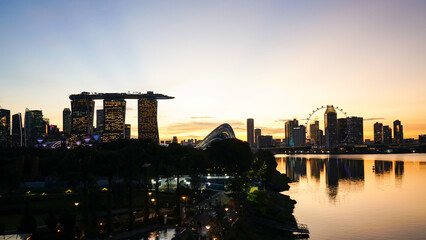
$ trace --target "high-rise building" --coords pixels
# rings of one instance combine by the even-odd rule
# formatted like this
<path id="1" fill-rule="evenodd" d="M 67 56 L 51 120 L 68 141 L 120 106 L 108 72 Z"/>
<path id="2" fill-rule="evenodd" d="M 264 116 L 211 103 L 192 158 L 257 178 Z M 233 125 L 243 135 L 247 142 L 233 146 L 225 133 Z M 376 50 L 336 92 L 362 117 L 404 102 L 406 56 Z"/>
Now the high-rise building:
<path id="1" fill-rule="evenodd" d="M 333 147 L 337 145 L 338 141 L 337 134 L 337 113 L 333 106 L 334 105 L 327 105 L 327 107 L 324 115 L 325 135 L 325 146 L 329 148 L 329 147 Z"/>
<path id="2" fill-rule="evenodd" d="M 273 146 L 273 139 L 271 135 L 261 135 L 257 137 L 258 144 L 258 148 L 271 147 Z"/>
<path id="3" fill-rule="evenodd" d="M 129 124 L 125 124 L 125 139 L 131 139 L 131 125 Z"/>
<path id="4" fill-rule="evenodd" d="M 297 119 L 295 119 L 285 122 L 285 129 L 286 145 L 289 146 L 294 146 L 294 142 L 293 131 L 294 128 L 299 126 L 298 121 Z"/>
<path id="5" fill-rule="evenodd" d="M 317 135 L 318 142 L 317 145 L 320 146 L 324 146 L 325 144 L 325 137 L 323 133 L 323 130 L 319 129 Z"/>
<path id="6" fill-rule="evenodd" d="M 315 145 L 319 145 L 320 140 L 321 141 L 318 137 L 319 123 L 319 121 L 315 121 L 315 123 L 314 124 L 310 124 L 309 128 L 309 132 L 311 143 Z"/>
<path id="7" fill-rule="evenodd" d="M 293 135 L 294 146 L 304 146 L 306 143 L 306 129 L 304 125 L 299 125 L 301 126 L 295 127 L 292 129 Z"/>
<path id="8" fill-rule="evenodd" d="M 71 114 L 72 118 L 71 127 L 71 136 L 70 140 L 72 144 L 78 141 L 83 141 L 87 137 L 93 134 L 93 123 L 94 107 L 94 103 L 93 99 L 85 98 L 78 98 L 76 99 L 72 99 L 71 104 Z"/>
<path id="9" fill-rule="evenodd" d="M 254 147 L 254 120 L 252 118 L 248 118 L 250 119 L 247 119 L 247 141 L 250 147 Z"/>
<path id="10" fill-rule="evenodd" d="M 98 109 L 96 112 L 96 130 L 97 134 L 103 134 L 104 130 L 105 118 L 105 113 L 104 109 Z"/>
<path id="11" fill-rule="evenodd" d="M 363 118 L 361 117 L 350 117 L 346 120 L 348 120 L 348 127 L 349 131 L 348 136 L 348 141 L 347 139 L 348 144 L 363 144 L 364 139 L 363 138 Z"/>
<path id="12" fill-rule="evenodd" d="M 374 143 L 377 144 L 383 144 L 383 124 L 378 122 L 377 121 L 374 125 Z"/>
<path id="13" fill-rule="evenodd" d="M 173 136 L 172 141 L 172 143 L 176 143 L 177 145 L 178 141 L 177 136 Z"/>
<path id="14" fill-rule="evenodd" d="M 426 134 L 422 134 L 424 135 L 419 135 L 419 143 L 426 143 Z"/>
<path id="15" fill-rule="evenodd" d="M 108 142 L 119 139 L 124 139 L 125 131 L 125 119 L 126 101 L 123 99 L 104 99 L 104 126 L 103 141 Z"/>
<path id="16" fill-rule="evenodd" d="M 0 109 L 0 148 L 5 148 L 10 147 L 10 110 L 2 109 Z"/>
<path id="17" fill-rule="evenodd" d="M 26 109 L 25 116 L 25 121 L 24 119 L 25 125 L 24 131 L 25 133 L 25 145 L 28 147 L 32 147 L 36 145 L 40 139 L 44 139 L 44 138 L 46 134 L 46 124 L 44 120 L 43 119 L 43 115 L 41 110 L 32 110 Z"/>
<path id="18" fill-rule="evenodd" d="M 404 140 L 403 135 L 403 126 L 399 120 L 396 120 L 393 122 L 394 126 L 394 142 L 397 144 L 402 144 Z"/>
<path id="19" fill-rule="evenodd" d="M 159 142 L 159 136 L 157 118 L 157 100 L 154 98 L 142 98 L 138 100 L 138 139 L 142 139 L 146 138 L 154 140 L 155 142 Z"/>
<path id="20" fill-rule="evenodd" d="M 258 138 L 260 135 L 261 137 L 261 129 L 255 129 L 255 137 L 254 135 L 255 139 L 255 146 L 258 147 L 259 147 Z"/>
<path id="21" fill-rule="evenodd" d="M 48 118 L 43 118 L 45 129 L 45 135 L 47 135 L 49 133 L 50 119 Z"/>
<path id="22" fill-rule="evenodd" d="M 63 132 L 69 134 L 71 133 L 71 110 L 68 108 L 64 108 L 63 113 Z"/>
<path id="23" fill-rule="evenodd" d="M 382 135 L 383 144 L 391 144 L 392 142 L 392 134 L 391 129 L 388 125 L 384 125 L 386 126 L 383 126 L 383 137 Z"/>
<path id="24" fill-rule="evenodd" d="M 24 137 L 22 123 L 22 118 L 21 113 L 17 113 L 12 116 L 12 146 L 16 147 L 20 147 L 24 146 Z"/>
<path id="25" fill-rule="evenodd" d="M 348 119 L 346 118 L 341 118 L 337 119 L 337 132 L 338 144 L 347 144 L 348 142 Z"/>

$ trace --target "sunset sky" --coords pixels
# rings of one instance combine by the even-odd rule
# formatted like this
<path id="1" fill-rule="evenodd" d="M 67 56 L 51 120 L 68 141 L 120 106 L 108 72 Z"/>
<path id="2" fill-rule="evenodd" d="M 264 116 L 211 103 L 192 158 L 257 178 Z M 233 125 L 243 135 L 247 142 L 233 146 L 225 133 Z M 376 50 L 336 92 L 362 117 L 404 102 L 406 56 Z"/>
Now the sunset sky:
<path id="1" fill-rule="evenodd" d="M 25 108 L 42 110 L 45 117 L 62 129 L 62 109 L 71 105 L 68 95 L 84 91 L 101 92 L 153 91 L 176 97 L 175 99 L 159 101 L 159 113 L 160 139 L 167 139 L 177 135 L 179 139 L 202 138 L 222 122 L 230 123 L 239 139 L 246 140 L 246 118 L 254 118 L 255 127 L 277 138 L 284 138 L 284 120 L 292 118 L 306 119 L 311 111 L 320 106 L 330 104 L 343 108 L 348 115 L 364 117 L 364 138 L 372 138 L 374 122 L 379 121 L 389 126 L 397 118 L 404 124 L 404 138 L 418 138 L 418 134 L 426 134 L 426 1 L 246 1 L 0 1 L 0 107 L 12 110 L 12 114 L 25 112 Z M 136 100 L 128 100 L 126 122 L 132 124 L 132 135 L 137 135 Z M 96 108 L 102 108 L 102 101 L 96 101 Z M 316 116 L 323 118 L 323 111 Z"/>

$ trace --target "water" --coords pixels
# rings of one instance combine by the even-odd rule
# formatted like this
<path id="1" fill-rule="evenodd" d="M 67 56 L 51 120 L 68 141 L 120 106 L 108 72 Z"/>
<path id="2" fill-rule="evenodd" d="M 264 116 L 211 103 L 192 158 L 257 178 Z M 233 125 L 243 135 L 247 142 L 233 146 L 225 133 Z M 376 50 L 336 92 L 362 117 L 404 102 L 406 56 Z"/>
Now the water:
<path id="1" fill-rule="evenodd" d="M 426 154 L 405 154 L 367 155 L 276 155 L 279 171 L 288 175 L 294 181 L 290 185 L 290 190 L 282 192 L 297 201 L 294 214 L 299 223 L 308 224 L 311 239 L 426 239 Z"/>

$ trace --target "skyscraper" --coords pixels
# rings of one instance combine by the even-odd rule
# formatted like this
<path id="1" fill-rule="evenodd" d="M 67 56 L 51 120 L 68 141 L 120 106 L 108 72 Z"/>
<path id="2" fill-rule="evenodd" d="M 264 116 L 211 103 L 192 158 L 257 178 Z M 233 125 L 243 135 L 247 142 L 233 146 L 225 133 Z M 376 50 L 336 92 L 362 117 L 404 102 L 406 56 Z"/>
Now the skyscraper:
<path id="1" fill-rule="evenodd" d="M 63 113 L 63 132 L 69 134 L 71 133 L 71 110 L 68 108 L 64 108 Z"/>
<path id="2" fill-rule="evenodd" d="M 123 99 L 104 99 L 104 126 L 103 141 L 108 142 L 119 139 L 124 139 L 125 131 L 125 119 L 126 101 Z"/>
<path id="3" fill-rule="evenodd" d="M 129 124 L 125 124 L 125 134 L 124 138 L 127 139 L 131 139 L 131 125 Z"/>
<path id="4" fill-rule="evenodd" d="M 38 142 L 37 140 L 42 139 L 45 137 L 46 133 L 46 124 L 44 120 L 43 119 L 43 115 L 41 110 L 32 110 L 26 109 L 25 116 L 25 126 L 24 130 L 25 134 L 25 144 L 27 147 L 31 147 L 35 146 Z"/>
<path id="5" fill-rule="evenodd" d="M 310 124 L 309 129 L 309 133 L 311 141 L 312 144 L 316 145 L 320 145 L 321 140 L 318 138 L 319 122 L 320 121 L 315 121 L 315 123 L 314 124 Z"/>
<path id="6" fill-rule="evenodd" d="M 383 137 L 382 135 L 383 144 L 390 144 L 392 143 L 391 139 L 392 141 L 392 137 L 391 128 L 387 125 L 385 126 L 383 126 Z"/>
<path id="7" fill-rule="evenodd" d="M 159 143 L 159 138 L 157 118 L 157 100 L 154 98 L 142 98 L 138 100 L 138 138 L 141 139 L 145 138 L 152 139 L 156 142 Z"/>
<path id="8" fill-rule="evenodd" d="M 347 144 L 348 142 L 348 119 L 346 118 L 341 118 L 337 119 L 337 132 L 338 144 Z"/>
<path id="9" fill-rule="evenodd" d="M 2 109 L 0 109 L 0 148 L 5 148 L 10 147 L 10 110 Z"/>
<path id="10" fill-rule="evenodd" d="M 383 144 L 383 124 L 378 122 L 377 121 L 374 125 L 374 143 L 377 144 Z"/>
<path id="11" fill-rule="evenodd" d="M 258 137 L 261 136 L 261 129 L 255 129 L 255 146 L 258 147 L 259 147 Z"/>
<path id="12" fill-rule="evenodd" d="M 337 145 L 337 113 L 333 106 L 334 105 L 327 105 L 327 107 L 324 115 L 325 135 L 325 143 L 326 147 L 333 147 Z"/>
<path id="13" fill-rule="evenodd" d="M 71 104 L 71 109 L 72 113 L 71 114 L 72 118 L 71 127 L 71 136 L 70 141 L 73 143 L 77 141 L 81 141 L 85 138 L 93 133 L 93 124 L 94 106 L 94 102 L 92 99 L 78 98 L 76 99 L 72 99 Z"/>
<path id="14" fill-rule="evenodd" d="M 285 123 L 285 129 L 286 145 L 289 146 L 294 146 L 293 128 L 298 127 L 298 120 L 296 119 L 294 119 L 286 122 Z"/>
<path id="15" fill-rule="evenodd" d="M 361 117 L 349 117 L 348 120 L 348 127 L 349 131 L 348 138 L 348 144 L 363 144 L 364 139 L 363 138 L 363 118 Z"/>
<path id="16" fill-rule="evenodd" d="M 17 113 L 12 116 L 12 145 L 15 147 L 22 147 L 24 144 L 24 137 L 22 123 L 22 118 L 21 113 Z"/>
<path id="17" fill-rule="evenodd" d="M 294 146 L 304 146 L 306 142 L 306 129 L 304 125 L 301 125 L 297 127 L 294 127 L 292 133 L 293 131 L 293 136 Z"/>
<path id="18" fill-rule="evenodd" d="M 247 141 L 250 147 L 254 147 L 254 120 L 252 118 L 248 118 L 250 119 L 247 119 Z"/>
<path id="19" fill-rule="evenodd" d="M 403 126 L 399 120 L 396 120 L 393 122 L 394 126 L 394 142 L 397 144 L 402 144 L 403 142 Z"/>
<path id="20" fill-rule="evenodd" d="M 103 134 L 104 130 L 105 118 L 105 113 L 104 109 L 98 109 L 96 112 L 96 130 L 97 134 Z"/>

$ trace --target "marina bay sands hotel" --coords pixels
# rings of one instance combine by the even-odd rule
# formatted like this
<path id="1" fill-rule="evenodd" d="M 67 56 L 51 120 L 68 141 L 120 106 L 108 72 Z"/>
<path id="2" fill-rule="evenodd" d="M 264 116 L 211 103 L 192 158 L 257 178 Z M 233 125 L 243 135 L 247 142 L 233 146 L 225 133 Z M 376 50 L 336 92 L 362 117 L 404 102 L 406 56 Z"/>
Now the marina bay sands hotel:
<path id="1" fill-rule="evenodd" d="M 93 126 L 95 100 L 103 100 L 103 116 L 96 116 L 104 119 L 102 138 L 103 142 L 107 142 L 124 138 L 125 126 L 126 99 L 137 99 L 138 103 L 138 138 L 147 138 L 152 139 L 158 142 L 159 138 L 157 116 L 157 99 L 173 99 L 173 97 L 155 93 L 149 91 L 146 93 L 135 92 L 131 93 L 95 93 L 83 92 L 80 94 L 73 94 L 69 96 L 71 103 L 71 133 L 70 142 L 82 141 L 94 135 Z"/>

